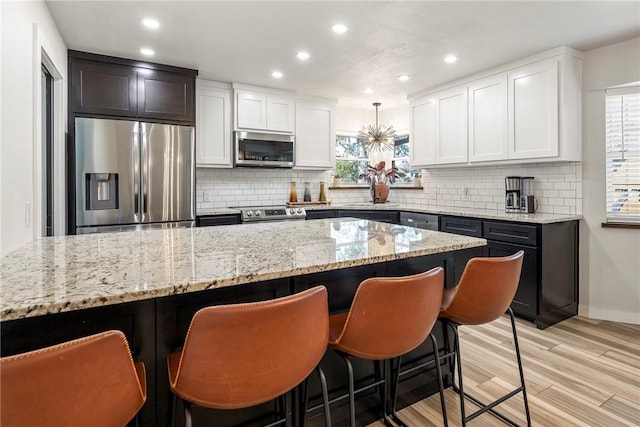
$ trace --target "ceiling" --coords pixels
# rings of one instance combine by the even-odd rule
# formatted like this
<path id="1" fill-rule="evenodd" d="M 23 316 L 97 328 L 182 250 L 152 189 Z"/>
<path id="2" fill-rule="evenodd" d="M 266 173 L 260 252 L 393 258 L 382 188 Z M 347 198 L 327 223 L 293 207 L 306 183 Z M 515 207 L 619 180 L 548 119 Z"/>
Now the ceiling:
<path id="1" fill-rule="evenodd" d="M 446 1 L 288 1 L 284 2 L 262 1 L 48 1 L 47 5 L 68 48 L 198 69 L 201 78 L 295 90 L 300 93 L 337 99 L 340 105 L 359 108 L 369 107 L 375 100 L 383 103 L 382 108 L 405 104 L 407 95 L 532 54 L 561 45 L 566 45 L 583 51 L 640 36 L 640 1 L 476 1 L 468 2 Z M 160 29 L 150 30 L 141 25 L 141 19 L 149 17 L 159 20 Z M 349 26 L 345 34 L 333 34 L 331 26 L 337 22 Z M 138 53 L 143 46 L 155 49 L 155 55 L 150 59 Z M 455 64 L 444 64 L 443 57 L 452 52 L 460 58 Z M 299 50 L 310 52 L 311 58 L 304 62 L 296 59 Z M 271 71 L 280 70 L 285 76 L 280 79 L 271 78 Z M 396 78 L 402 74 L 410 74 L 410 81 L 401 82 Z M 368 86 L 375 91 L 369 96 L 362 91 Z"/>

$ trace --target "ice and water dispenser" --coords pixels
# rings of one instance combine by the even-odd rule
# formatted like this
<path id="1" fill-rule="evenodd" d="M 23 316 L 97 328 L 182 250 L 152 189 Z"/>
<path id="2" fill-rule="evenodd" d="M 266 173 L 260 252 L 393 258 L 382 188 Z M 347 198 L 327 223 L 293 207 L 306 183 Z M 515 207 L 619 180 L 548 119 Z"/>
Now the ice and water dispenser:
<path id="1" fill-rule="evenodd" d="M 86 193 L 86 210 L 93 210 L 118 209 L 118 173 L 85 173 L 86 185 L 85 184 Z"/>

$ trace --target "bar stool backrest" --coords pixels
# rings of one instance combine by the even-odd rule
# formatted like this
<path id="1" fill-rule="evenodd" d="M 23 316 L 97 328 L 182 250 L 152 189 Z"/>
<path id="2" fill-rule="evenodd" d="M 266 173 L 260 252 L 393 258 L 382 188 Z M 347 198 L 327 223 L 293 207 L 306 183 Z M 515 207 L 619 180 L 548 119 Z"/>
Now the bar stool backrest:
<path id="1" fill-rule="evenodd" d="M 16 427 L 75 426 L 125 426 L 133 417 L 146 401 L 146 383 L 143 364 L 139 364 L 137 369 L 133 362 L 125 336 L 121 331 L 109 331 L 42 349 L 0 359 L 0 425 Z"/>
<path id="2" fill-rule="evenodd" d="M 322 285 L 290 296 L 261 302 L 207 307 L 198 311 L 193 317 L 186 339 L 172 388 L 177 395 L 186 400 L 204 407 L 223 409 L 230 409 L 248 407 L 272 400 L 294 388 L 312 372 L 323 356 L 327 347 L 329 331 L 327 292 Z"/>
<path id="3" fill-rule="evenodd" d="M 444 271 L 440 266 L 424 273 L 410 276 L 390 278 L 371 278 L 362 282 L 357 290 L 341 334 L 332 345 L 339 350 L 345 350 L 348 354 L 365 359 L 379 360 L 397 357 L 414 349 L 424 341 L 432 329 L 437 319 L 441 306 L 444 284 Z"/>
<path id="4" fill-rule="evenodd" d="M 509 307 L 516 293 L 520 278 L 524 252 L 519 250 L 516 254 L 504 257 L 476 258 L 469 260 L 461 277 L 450 305 L 442 311 L 441 316 L 459 324 L 470 325 L 477 325 L 491 322 L 504 314 Z"/>

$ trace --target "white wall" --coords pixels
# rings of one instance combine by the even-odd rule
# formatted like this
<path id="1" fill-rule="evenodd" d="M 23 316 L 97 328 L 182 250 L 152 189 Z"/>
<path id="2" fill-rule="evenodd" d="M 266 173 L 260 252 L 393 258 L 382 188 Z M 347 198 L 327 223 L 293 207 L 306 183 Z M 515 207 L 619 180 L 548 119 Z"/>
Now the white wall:
<path id="1" fill-rule="evenodd" d="M 580 314 L 588 317 L 640 324 L 640 229 L 624 229 L 602 228 L 601 224 L 605 221 L 605 96 L 604 90 L 608 87 L 640 80 L 640 37 L 623 42 L 585 52 L 583 67 L 583 207 L 584 219 L 581 223 L 580 238 Z"/>
<path id="2" fill-rule="evenodd" d="M 39 216 L 36 211 L 40 204 L 36 199 L 38 172 L 34 166 L 37 162 L 34 142 L 39 135 L 38 123 L 39 107 L 40 51 L 45 48 L 51 60 L 58 66 L 63 82 L 58 88 L 66 100 L 66 47 L 44 2 L 2 2 L 1 18 L 1 92 L 0 169 L 0 192 L 2 199 L 0 226 L 0 257 L 30 241 L 39 234 L 39 227 L 34 227 L 33 219 Z M 61 104 L 62 114 L 58 118 L 58 123 L 64 123 L 66 119 L 66 101 Z M 64 126 L 55 137 L 59 141 L 64 141 Z M 25 217 L 26 208 L 32 222 L 26 226 Z"/>

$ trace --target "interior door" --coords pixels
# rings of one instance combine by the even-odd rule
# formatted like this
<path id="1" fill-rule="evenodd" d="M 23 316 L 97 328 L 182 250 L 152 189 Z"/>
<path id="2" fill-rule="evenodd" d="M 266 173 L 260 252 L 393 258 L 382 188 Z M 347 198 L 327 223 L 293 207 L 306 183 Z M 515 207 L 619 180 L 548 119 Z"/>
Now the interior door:
<path id="1" fill-rule="evenodd" d="M 141 123 L 141 182 L 142 204 L 142 223 L 173 221 L 185 221 L 194 220 L 195 216 L 194 197 L 194 136 L 192 127 L 146 123 Z"/>

